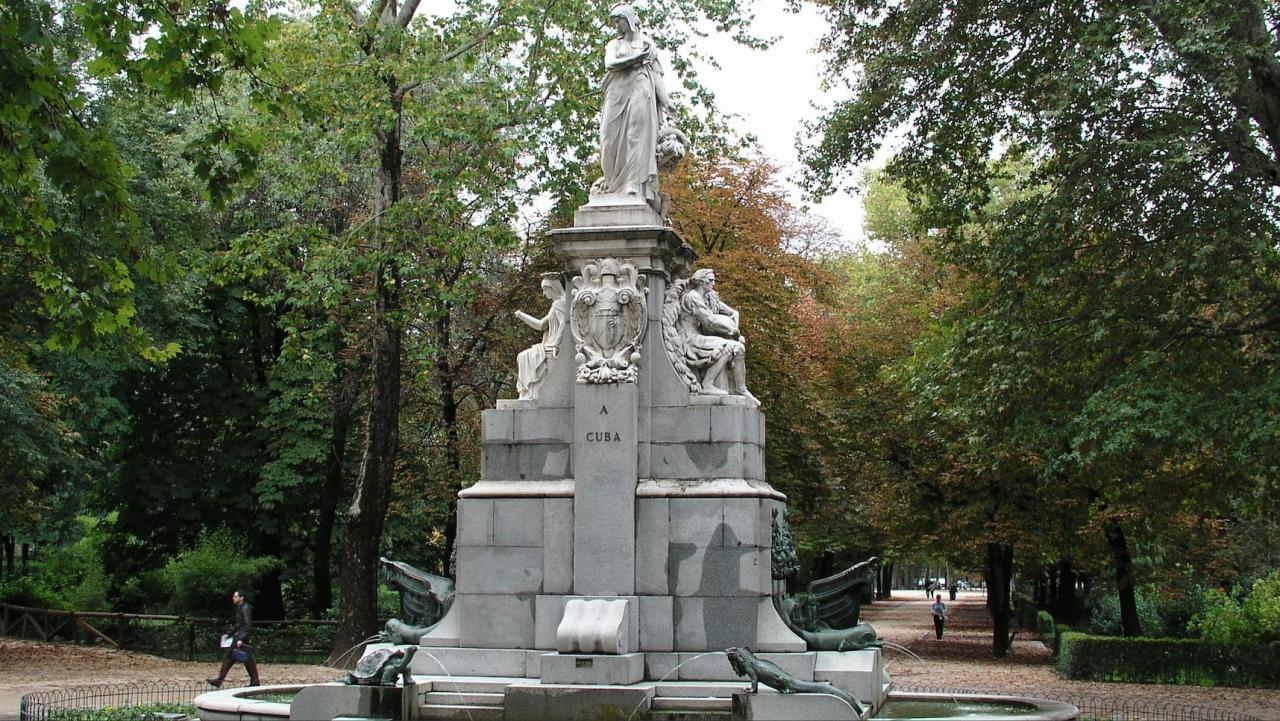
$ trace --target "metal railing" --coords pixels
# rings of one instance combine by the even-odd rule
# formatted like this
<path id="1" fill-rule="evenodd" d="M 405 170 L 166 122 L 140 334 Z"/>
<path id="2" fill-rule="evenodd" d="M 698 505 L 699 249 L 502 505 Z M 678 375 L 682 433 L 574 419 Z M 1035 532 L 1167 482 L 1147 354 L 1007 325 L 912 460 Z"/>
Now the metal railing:
<path id="1" fill-rule="evenodd" d="M 1119 699 L 1080 694 L 1044 693 L 1025 693 L 1021 691 L 960 689 L 899 684 L 895 683 L 892 690 L 903 693 L 928 693 L 932 694 L 1012 696 L 1065 703 L 1075 706 L 1080 710 L 1079 721 L 1261 721 L 1258 717 L 1222 709 L 1143 699 Z"/>
<path id="2" fill-rule="evenodd" d="M 225 620 L 189 616 L 73 611 L 37 608 L 0 603 L 0 635 L 36 640 L 100 643 L 116 648 L 138 651 L 191 661 L 217 659 L 221 654 L 216 639 L 227 624 Z M 300 619 L 281 621 L 260 620 L 254 623 L 256 646 L 263 662 L 320 662 L 329 654 L 337 621 Z"/>
<path id="3" fill-rule="evenodd" d="M 19 721 L 75 721 L 79 719 L 101 718 L 104 709 L 120 710 L 120 718 L 137 719 L 141 716 L 125 713 L 127 709 L 135 707 L 154 707 L 155 719 L 169 718 L 166 714 L 190 714 L 194 717 L 195 709 L 192 703 L 196 696 L 213 690 L 206 682 L 190 680 L 177 681 L 133 682 L 84 686 L 25 694 L 20 700 Z M 315 682 L 272 678 L 270 685 L 297 685 Z M 241 684 L 228 678 L 220 688 L 225 689 L 241 688 Z"/>

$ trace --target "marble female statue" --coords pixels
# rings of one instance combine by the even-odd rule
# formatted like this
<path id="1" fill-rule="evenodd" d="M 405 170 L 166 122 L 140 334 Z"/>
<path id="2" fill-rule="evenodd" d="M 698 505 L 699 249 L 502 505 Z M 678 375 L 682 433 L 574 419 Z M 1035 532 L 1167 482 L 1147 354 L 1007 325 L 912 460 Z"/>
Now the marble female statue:
<path id="1" fill-rule="evenodd" d="M 518 370 L 517 389 L 520 399 L 537 399 L 540 382 L 545 378 L 548 366 L 556 355 L 565 324 L 568 304 L 563 286 L 558 273 L 547 273 L 542 276 L 541 287 L 545 296 L 553 302 L 543 318 L 536 318 L 522 311 L 516 311 L 515 316 L 530 327 L 543 333 L 541 341 L 518 354 L 517 361 Z"/>
<path id="2" fill-rule="evenodd" d="M 620 35 L 607 44 L 605 52 L 606 76 L 603 83 L 604 99 L 600 124 L 602 177 L 593 188 L 593 194 L 616 194 L 637 197 L 660 211 L 661 201 L 658 190 L 657 140 L 663 117 L 670 114 L 670 104 L 663 78 L 663 70 L 651 40 L 642 34 L 634 8 L 626 4 L 615 6 L 609 17 Z"/>

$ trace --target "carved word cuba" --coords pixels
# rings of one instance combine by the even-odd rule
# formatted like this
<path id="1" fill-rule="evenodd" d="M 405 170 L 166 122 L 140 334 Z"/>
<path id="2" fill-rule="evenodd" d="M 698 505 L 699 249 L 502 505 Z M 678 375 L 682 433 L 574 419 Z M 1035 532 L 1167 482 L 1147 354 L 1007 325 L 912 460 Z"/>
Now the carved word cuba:
<path id="1" fill-rule="evenodd" d="M 586 441 L 591 442 L 619 442 L 623 440 L 620 433 L 605 431 L 592 431 L 586 433 Z"/>

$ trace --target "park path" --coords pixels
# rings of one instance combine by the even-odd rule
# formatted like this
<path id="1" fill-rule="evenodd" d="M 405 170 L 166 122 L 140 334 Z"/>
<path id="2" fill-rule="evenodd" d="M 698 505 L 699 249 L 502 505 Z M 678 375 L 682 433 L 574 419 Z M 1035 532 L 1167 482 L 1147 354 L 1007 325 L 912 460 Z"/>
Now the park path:
<path id="1" fill-rule="evenodd" d="M 922 660 L 918 661 L 890 648 L 885 651 L 886 665 L 896 685 L 1038 696 L 1055 695 L 1121 700 L 1134 704 L 1176 704 L 1244 713 L 1272 721 L 1280 721 L 1280 690 L 1263 690 L 1082 682 L 1063 680 L 1053 672 L 1049 650 L 1024 632 L 1017 636 L 1011 658 L 996 660 L 991 657 L 990 626 L 981 592 L 961 592 L 957 602 L 949 602 L 950 618 L 943 640 L 935 640 L 928 602 L 922 591 L 895 591 L 893 600 L 877 602 L 863 609 L 863 619 L 873 624 L 881 637 L 908 648 Z M 16 719 L 21 696 L 29 692 L 96 684 L 141 681 L 202 679 L 216 672 L 214 663 L 192 663 L 103 648 L 24 641 L 0 637 L 0 721 Z M 265 664 L 261 669 L 264 683 L 276 679 L 326 681 L 338 675 L 334 669 L 319 666 Z M 243 682 L 243 668 L 236 666 L 229 680 Z"/>
<path id="2" fill-rule="evenodd" d="M 947 601 L 949 616 L 943 639 L 935 640 L 929 600 L 922 591 L 893 591 L 894 598 L 863 607 L 862 620 L 870 623 L 883 639 L 905 646 L 922 659 L 918 661 L 892 648 L 884 650 L 887 669 L 895 685 L 1025 695 L 1051 695 L 1121 700 L 1132 705 L 1158 706 L 1172 704 L 1208 708 L 1251 715 L 1270 721 L 1280 721 L 1280 690 L 1085 682 L 1062 679 L 1053 671 L 1050 651 L 1034 636 L 1034 630 L 1022 630 L 1016 635 L 1011 656 L 1003 660 L 992 657 L 991 626 L 985 607 L 985 596 L 982 591 L 960 592 L 957 602 Z"/>

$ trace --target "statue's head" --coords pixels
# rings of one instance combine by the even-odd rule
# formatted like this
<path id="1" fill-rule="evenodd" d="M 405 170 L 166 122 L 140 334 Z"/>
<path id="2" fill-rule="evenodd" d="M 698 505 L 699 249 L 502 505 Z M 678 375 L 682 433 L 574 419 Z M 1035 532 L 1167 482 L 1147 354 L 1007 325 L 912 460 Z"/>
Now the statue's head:
<path id="1" fill-rule="evenodd" d="M 563 296 L 564 290 L 559 273 L 542 273 L 541 280 L 541 287 L 546 297 L 553 299 Z"/>
<path id="2" fill-rule="evenodd" d="M 638 32 L 640 28 L 638 17 L 633 7 L 628 4 L 619 4 L 612 8 L 610 12 L 610 19 L 618 28 L 620 33 L 631 32 Z M 625 21 L 627 25 L 625 29 L 615 23 L 620 19 Z"/>
<path id="3" fill-rule="evenodd" d="M 703 268 L 694 272 L 690 278 L 690 282 L 699 285 L 710 287 L 714 286 L 716 279 L 714 271 L 709 268 Z"/>

